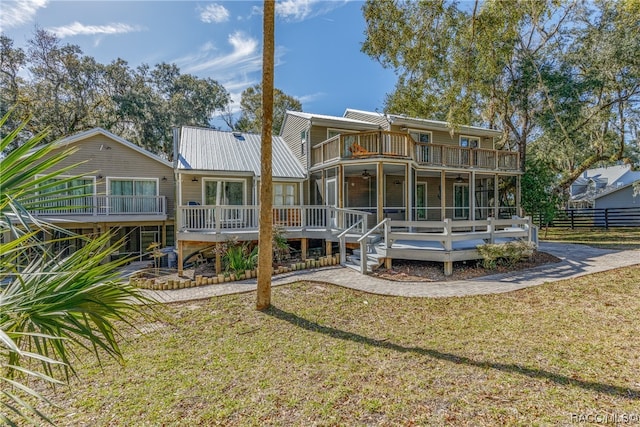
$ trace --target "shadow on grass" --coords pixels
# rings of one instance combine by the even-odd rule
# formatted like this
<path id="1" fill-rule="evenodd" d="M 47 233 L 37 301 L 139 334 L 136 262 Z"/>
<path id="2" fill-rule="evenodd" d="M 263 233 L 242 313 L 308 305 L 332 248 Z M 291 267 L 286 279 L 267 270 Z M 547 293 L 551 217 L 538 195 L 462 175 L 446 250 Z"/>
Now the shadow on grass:
<path id="1" fill-rule="evenodd" d="M 640 400 L 640 390 L 590 381 L 579 380 L 543 370 L 535 369 L 520 365 L 475 360 L 470 358 L 436 350 L 417 347 L 406 347 L 386 341 L 378 340 L 354 333 L 322 325 L 303 318 L 295 314 L 271 306 L 265 313 L 279 319 L 283 320 L 303 329 L 327 335 L 333 338 L 360 343 L 384 349 L 388 349 L 404 353 L 413 353 L 457 364 L 465 365 L 488 369 L 493 369 L 504 372 L 518 374 L 537 379 L 544 379 L 558 384 L 579 387 L 586 390 L 607 394 L 612 396 L 621 397 L 632 400 Z"/>

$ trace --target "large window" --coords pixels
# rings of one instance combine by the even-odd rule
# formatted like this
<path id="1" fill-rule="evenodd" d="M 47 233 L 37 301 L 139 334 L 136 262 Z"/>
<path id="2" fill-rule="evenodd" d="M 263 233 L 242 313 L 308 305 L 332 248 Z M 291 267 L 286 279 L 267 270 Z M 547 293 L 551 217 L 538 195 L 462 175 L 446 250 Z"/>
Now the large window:
<path id="1" fill-rule="evenodd" d="M 94 204 L 93 196 L 95 193 L 95 179 L 92 177 L 87 177 L 65 181 L 64 177 L 48 180 L 39 186 L 43 187 L 47 185 L 47 188 L 41 188 L 39 192 L 42 196 L 42 208 L 47 211 L 55 210 L 58 213 L 80 214 L 87 213 L 92 213 Z M 49 186 L 57 182 L 60 182 L 57 185 Z M 48 192 L 54 195 L 48 196 Z"/>
<path id="2" fill-rule="evenodd" d="M 467 183 L 463 184 L 456 183 L 454 186 L 454 219 L 469 219 L 469 188 Z"/>
<path id="3" fill-rule="evenodd" d="M 204 183 L 204 203 L 207 205 L 245 205 L 245 181 L 241 180 L 210 180 L 206 179 Z"/>
<path id="4" fill-rule="evenodd" d="M 108 178 L 109 196 L 109 207 L 111 213 L 155 213 L 159 211 L 158 190 L 158 183 L 156 179 L 144 179 Z"/>

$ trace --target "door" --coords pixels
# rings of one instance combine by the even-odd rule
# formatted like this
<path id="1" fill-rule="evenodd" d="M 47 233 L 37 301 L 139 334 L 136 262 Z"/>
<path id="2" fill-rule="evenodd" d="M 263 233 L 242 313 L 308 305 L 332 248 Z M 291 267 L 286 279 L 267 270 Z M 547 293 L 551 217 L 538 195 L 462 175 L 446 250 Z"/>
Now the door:
<path id="1" fill-rule="evenodd" d="M 416 185 L 416 220 L 426 220 L 427 216 L 427 212 L 426 209 L 419 209 L 422 208 L 426 208 L 427 198 L 427 182 L 418 182 Z"/>
<path id="2" fill-rule="evenodd" d="M 337 204 L 337 178 L 331 178 L 326 180 L 325 185 L 325 204 L 330 207 L 335 208 Z M 329 215 L 329 224 L 333 227 L 337 227 L 336 218 L 336 214 L 335 210 L 331 209 Z"/>
<path id="3" fill-rule="evenodd" d="M 454 186 L 454 219 L 469 219 L 469 188 L 467 183 L 463 184 L 455 183 Z"/>

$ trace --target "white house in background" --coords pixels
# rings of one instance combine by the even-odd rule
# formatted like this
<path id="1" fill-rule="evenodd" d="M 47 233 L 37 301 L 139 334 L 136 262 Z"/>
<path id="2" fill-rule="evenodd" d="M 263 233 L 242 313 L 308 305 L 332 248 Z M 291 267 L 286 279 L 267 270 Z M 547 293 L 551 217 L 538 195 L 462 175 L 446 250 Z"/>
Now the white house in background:
<path id="1" fill-rule="evenodd" d="M 632 171 L 630 165 L 618 165 L 607 167 L 590 169 L 584 172 L 570 187 L 570 193 L 569 208 L 596 208 L 600 209 L 611 208 L 623 208 L 640 207 L 640 196 L 634 196 L 634 183 L 640 180 L 640 171 Z"/>

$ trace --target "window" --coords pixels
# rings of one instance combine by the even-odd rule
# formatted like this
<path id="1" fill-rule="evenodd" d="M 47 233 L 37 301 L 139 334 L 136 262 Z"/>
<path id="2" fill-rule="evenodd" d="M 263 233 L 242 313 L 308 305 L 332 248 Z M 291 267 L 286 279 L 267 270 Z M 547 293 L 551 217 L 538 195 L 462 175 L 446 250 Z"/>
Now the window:
<path id="1" fill-rule="evenodd" d="M 39 185 L 46 188 L 41 188 L 39 192 L 43 197 L 41 206 L 47 210 L 53 209 L 60 210 L 60 213 L 69 213 L 73 214 L 84 213 L 92 213 L 94 204 L 93 199 L 95 192 L 95 179 L 91 177 L 80 178 L 67 181 L 65 177 L 54 178 Z M 48 197 L 46 193 L 55 193 Z M 53 186 L 57 181 L 59 184 Z M 54 200 L 56 199 L 67 199 L 65 200 Z M 47 202 L 48 198 L 52 202 Z"/>
<path id="2" fill-rule="evenodd" d="M 204 205 L 245 205 L 245 180 L 207 180 L 204 181 Z"/>
<path id="3" fill-rule="evenodd" d="M 454 219 L 468 219 L 469 215 L 469 188 L 467 183 L 461 184 L 456 183 L 454 186 Z"/>
<path id="4" fill-rule="evenodd" d="M 419 162 L 429 162 L 429 149 L 426 145 L 432 143 L 432 136 L 431 132 L 422 131 L 414 130 L 409 130 L 409 135 L 416 143 L 415 150 L 416 148 L 416 160 Z"/>
<path id="5" fill-rule="evenodd" d="M 109 198 L 109 207 L 111 213 L 155 213 L 159 211 L 158 200 L 158 184 L 157 179 L 132 179 L 108 178 Z"/>
<path id="6" fill-rule="evenodd" d="M 480 138 L 476 137 L 466 136 L 460 136 L 460 146 L 464 148 L 478 148 L 480 145 Z"/>
<path id="7" fill-rule="evenodd" d="M 290 206 L 295 205 L 296 199 L 296 184 L 292 183 L 273 183 L 273 190 L 274 198 L 273 202 L 274 206 Z"/>
<path id="8" fill-rule="evenodd" d="M 413 138 L 415 142 L 425 144 L 431 143 L 431 136 L 432 138 L 431 132 L 410 130 L 409 135 Z"/>

